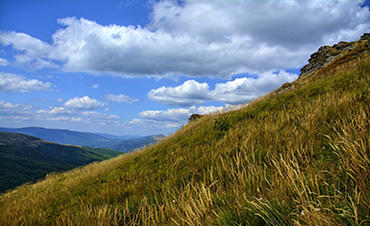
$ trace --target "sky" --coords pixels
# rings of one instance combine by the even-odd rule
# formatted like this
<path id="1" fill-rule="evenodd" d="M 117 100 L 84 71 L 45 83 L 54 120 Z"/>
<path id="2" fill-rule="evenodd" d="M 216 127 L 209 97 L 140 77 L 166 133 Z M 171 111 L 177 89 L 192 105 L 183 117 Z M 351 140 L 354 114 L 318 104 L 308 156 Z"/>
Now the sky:
<path id="1" fill-rule="evenodd" d="M 332 45 L 341 41 L 357 41 L 363 33 L 370 32 L 370 0 L 211 0 L 52 0 L 0 0 L 0 126 L 16 128 L 32 126 L 124 135 L 170 134 L 185 125 L 190 114 L 207 114 L 224 111 L 238 105 L 248 103 L 288 82 L 292 82 L 299 76 L 300 70 L 308 61 L 310 55 L 323 45 Z"/>

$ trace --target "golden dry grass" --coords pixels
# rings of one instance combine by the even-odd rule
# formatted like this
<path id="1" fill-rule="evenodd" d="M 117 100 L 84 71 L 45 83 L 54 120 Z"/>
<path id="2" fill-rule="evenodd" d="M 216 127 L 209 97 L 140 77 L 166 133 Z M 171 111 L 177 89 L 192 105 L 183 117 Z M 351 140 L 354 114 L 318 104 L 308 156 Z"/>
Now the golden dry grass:
<path id="1" fill-rule="evenodd" d="M 54 174 L 35 184 L 23 186 L 0 196 L 0 225 L 370 225 L 370 219 L 370 107 L 370 57 L 343 64 L 334 73 L 329 72 L 312 80 L 294 84 L 295 88 L 278 95 L 269 95 L 238 110 L 203 117 L 181 129 L 175 134 L 158 144 L 136 152 L 60 174 Z"/>

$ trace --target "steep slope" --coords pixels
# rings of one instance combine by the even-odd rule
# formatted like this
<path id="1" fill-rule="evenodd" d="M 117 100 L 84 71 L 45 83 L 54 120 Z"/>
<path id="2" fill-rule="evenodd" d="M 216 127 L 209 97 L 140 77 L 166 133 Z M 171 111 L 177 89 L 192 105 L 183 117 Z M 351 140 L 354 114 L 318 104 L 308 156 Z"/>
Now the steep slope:
<path id="1" fill-rule="evenodd" d="M 132 136 L 134 137 L 127 136 L 127 139 L 120 138 L 108 134 L 104 136 L 102 133 L 102 135 L 91 133 L 74 131 L 58 129 L 50 129 L 39 127 L 12 128 L 4 128 L 0 127 L 0 131 L 7 132 L 18 133 L 22 133 L 41 138 L 42 139 L 53 142 L 63 144 L 86 146 L 96 148 L 102 148 L 111 149 L 124 152 L 132 151 L 138 148 L 141 148 L 152 143 L 156 143 L 159 136 L 163 137 L 163 135 L 154 135 L 142 137 Z"/>
<path id="2" fill-rule="evenodd" d="M 102 149 L 96 149 L 84 147 L 69 146 L 48 142 L 35 137 L 23 134 L 0 132 L 0 192 L 2 192 L 28 182 L 33 182 L 44 177 L 49 173 L 57 171 L 64 171 L 96 161 L 99 161 L 118 156 L 121 153 L 117 151 Z"/>
<path id="3" fill-rule="evenodd" d="M 370 61 L 369 48 L 353 58 L 346 54 L 340 56 L 348 60 L 328 62 L 292 84 L 286 84 L 281 88 L 239 110 L 227 112 L 222 114 L 205 116 L 189 124 L 162 142 L 138 152 L 123 155 L 116 158 L 61 174 L 53 175 L 36 184 L 19 188 L 0 197 L 0 222 L 5 225 L 21 224 L 32 225 L 144 225 L 367 225 L 370 221 L 370 74 Z M 356 45 L 367 48 L 369 41 L 356 43 Z"/>

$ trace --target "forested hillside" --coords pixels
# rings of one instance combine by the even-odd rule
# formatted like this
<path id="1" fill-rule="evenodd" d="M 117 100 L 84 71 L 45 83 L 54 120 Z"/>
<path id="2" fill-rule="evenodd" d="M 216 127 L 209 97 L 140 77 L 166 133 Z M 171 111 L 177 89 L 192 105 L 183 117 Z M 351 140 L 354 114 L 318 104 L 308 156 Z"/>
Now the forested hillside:
<path id="1" fill-rule="evenodd" d="M 95 161 L 105 160 L 122 154 L 121 152 L 105 149 L 99 149 L 93 148 L 62 145 L 46 141 L 39 138 L 23 134 L 0 132 L 0 192 L 3 192 L 9 189 L 12 189 L 27 182 L 34 182 L 37 180 L 43 179 L 46 175 L 52 172 L 60 172 L 69 170 L 79 166 L 83 166 Z"/>

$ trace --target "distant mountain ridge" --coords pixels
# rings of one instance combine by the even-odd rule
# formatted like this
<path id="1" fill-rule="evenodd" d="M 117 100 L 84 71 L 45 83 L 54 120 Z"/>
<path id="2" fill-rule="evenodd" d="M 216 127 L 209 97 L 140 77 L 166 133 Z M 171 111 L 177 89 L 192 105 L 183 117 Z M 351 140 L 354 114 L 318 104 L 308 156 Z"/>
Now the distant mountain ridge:
<path id="1" fill-rule="evenodd" d="M 27 182 L 31 182 L 43 178 L 49 173 L 57 171 L 64 171 L 68 170 L 97 161 L 103 160 L 118 156 L 121 152 L 112 150 L 73 146 L 69 145 L 63 145 L 43 140 L 37 137 L 24 134 L 16 133 L 0 132 L 0 192 L 3 192 Z"/>
<path id="2" fill-rule="evenodd" d="M 107 137 L 105 138 L 112 139 L 135 139 L 143 137 L 144 136 L 136 135 L 115 135 L 103 133 L 94 133 L 100 136 Z"/>
<path id="3" fill-rule="evenodd" d="M 96 148 L 104 148 L 111 149 L 124 152 L 132 151 L 138 148 L 141 148 L 152 143 L 156 143 L 158 139 L 164 137 L 163 134 L 140 137 L 142 136 L 135 135 L 119 136 L 107 134 L 98 134 L 86 132 L 82 132 L 60 129 L 51 129 L 39 127 L 11 128 L 0 127 L 0 131 L 6 132 L 17 133 L 21 133 L 41 138 L 41 139 L 61 144 L 65 144 L 85 146 Z"/>

